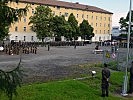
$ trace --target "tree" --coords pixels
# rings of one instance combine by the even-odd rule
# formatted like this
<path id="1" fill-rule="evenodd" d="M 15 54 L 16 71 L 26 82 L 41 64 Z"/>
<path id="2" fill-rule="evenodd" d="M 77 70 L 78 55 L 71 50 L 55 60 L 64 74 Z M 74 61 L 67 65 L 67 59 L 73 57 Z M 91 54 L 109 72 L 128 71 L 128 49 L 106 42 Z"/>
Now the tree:
<path id="1" fill-rule="evenodd" d="M 21 19 L 22 16 L 25 15 L 28 9 L 28 6 L 27 6 L 24 8 L 17 9 L 9 7 L 8 4 L 9 2 L 16 1 L 14 2 L 18 3 L 18 0 L 0 0 L 0 40 L 2 40 L 8 36 L 9 29 L 12 23 L 14 23 L 20 19 Z M 20 60 L 18 66 L 14 69 L 10 71 L 6 71 L 0 70 L 0 92 L 3 92 L 8 96 L 9 100 L 12 100 L 12 97 L 14 94 L 17 95 L 17 91 L 15 90 L 18 88 L 16 87 L 21 85 L 22 77 L 22 71 L 20 70 L 21 58 L 20 56 Z"/>
<path id="2" fill-rule="evenodd" d="M 86 38 L 87 39 L 92 39 L 90 38 L 94 37 L 94 35 L 93 30 L 94 30 L 92 26 L 91 28 L 91 24 L 90 26 L 87 20 L 83 20 L 79 27 L 80 29 L 81 35 L 83 39 L 84 37 L 84 42 Z"/>
<path id="3" fill-rule="evenodd" d="M 33 16 L 30 17 L 30 21 L 29 24 L 32 24 L 31 29 L 35 32 L 36 32 L 38 38 L 43 40 L 41 41 L 44 42 L 44 38 L 49 36 L 49 38 L 52 34 L 51 21 L 53 17 L 52 10 L 47 6 L 48 7 L 44 6 L 40 6 L 36 7 L 36 10 Z"/>
<path id="4" fill-rule="evenodd" d="M 55 16 L 52 21 L 52 28 L 54 29 L 52 29 L 55 37 L 59 39 L 57 40 L 60 40 L 61 36 L 69 37 L 69 34 L 72 29 L 71 28 L 70 24 L 66 21 L 64 16 Z"/>
<path id="5" fill-rule="evenodd" d="M 7 4 L 11 1 L 15 1 L 18 2 L 18 0 L 0 0 L 0 40 L 2 40 L 8 36 L 10 25 L 11 27 L 11 24 L 15 22 L 19 19 L 24 15 L 25 15 L 28 9 L 28 6 L 27 6 L 24 8 L 17 9 L 9 7 Z"/>
<path id="6" fill-rule="evenodd" d="M 129 20 L 129 11 L 126 17 L 127 18 L 121 17 L 119 21 L 120 25 L 120 27 L 121 29 L 126 31 L 127 32 L 128 32 L 128 28 Z M 133 23 L 133 11 L 130 12 L 132 12 L 131 19 L 131 23 Z M 131 36 L 133 36 L 133 30 L 131 30 Z M 133 27 L 132 24 L 131 27 Z"/>
<path id="7" fill-rule="evenodd" d="M 12 100 L 12 98 L 14 94 L 17 95 L 17 91 L 16 90 L 18 86 L 21 86 L 21 84 L 23 76 L 22 70 L 20 69 L 21 63 L 21 58 L 20 56 L 20 60 L 16 68 L 10 71 L 6 71 L 0 70 L 0 89 L 1 91 L 0 92 L 3 92 L 8 96 L 9 100 Z"/>
<path id="8" fill-rule="evenodd" d="M 74 13 L 71 13 L 68 19 L 69 24 L 70 24 L 72 29 L 71 33 L 71 37 L 69 38 L 74 38 L 74 42 L 80 34 L 79 31 L 78 22 L 73 14 Z"/>

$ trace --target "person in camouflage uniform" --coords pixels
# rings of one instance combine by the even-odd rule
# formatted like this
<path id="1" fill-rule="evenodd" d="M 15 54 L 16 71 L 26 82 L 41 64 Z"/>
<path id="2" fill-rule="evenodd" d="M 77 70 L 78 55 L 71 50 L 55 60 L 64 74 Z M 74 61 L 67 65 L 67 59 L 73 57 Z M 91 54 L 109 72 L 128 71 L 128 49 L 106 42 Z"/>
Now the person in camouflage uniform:
<path id="1" fill-rule="evenodd" d="M 107 65 L 108 64 L 104 63 L 104 68 L 102 70 L 102 85 L 101 83 L 102 87 L 102 95 L 100 96 L 104 97 L 107 96 L 108 98 L 109 94 L 109 81 L 110 75 L 110 71 L 107 67 Z"/>

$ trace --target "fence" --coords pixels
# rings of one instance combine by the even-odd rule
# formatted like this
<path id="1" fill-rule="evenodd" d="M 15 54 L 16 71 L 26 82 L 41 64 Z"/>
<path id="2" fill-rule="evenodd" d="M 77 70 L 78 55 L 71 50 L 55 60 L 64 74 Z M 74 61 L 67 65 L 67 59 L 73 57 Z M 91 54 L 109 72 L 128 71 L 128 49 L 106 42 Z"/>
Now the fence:
<path id="1" fill-rule="evenodd" d="M 126 66 L 128 67 L 132 66 L 130 65 L 131 63 L 132 60 L 133 62 L 133 52 L 130 51 L 129 54 L 129 61 L 127 65 L 127 52 L 123 52 L 115 51 L 117 52 L 107 51 L 105 50 L 103 53 L 103 63 L 108 63 L 112 69 L 114 69 L 124 71 Z"/>

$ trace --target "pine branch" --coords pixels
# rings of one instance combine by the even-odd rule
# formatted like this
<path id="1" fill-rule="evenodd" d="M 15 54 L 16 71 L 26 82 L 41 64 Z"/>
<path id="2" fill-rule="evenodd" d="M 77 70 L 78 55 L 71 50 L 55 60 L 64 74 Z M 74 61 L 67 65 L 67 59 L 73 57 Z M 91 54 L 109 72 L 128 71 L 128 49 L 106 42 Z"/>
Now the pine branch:
<path id="1" fill-rule="evenodd" d="M 0 71 L 0 90 L 2 90 L 5 94 L 6 92 L 7 97 L 8 95 L 9 100 L 12 100 L 13 95 L 17 95 L 17 91 L 16 90 L 19 85 L 20 88 L 23 76 L 22 70 L 20 69 L 21 63 L 21 57 L 20 55 L 20 60 L 16 68 L 10 71 L 6 71 L 8 72 L 1 70 Z"/>

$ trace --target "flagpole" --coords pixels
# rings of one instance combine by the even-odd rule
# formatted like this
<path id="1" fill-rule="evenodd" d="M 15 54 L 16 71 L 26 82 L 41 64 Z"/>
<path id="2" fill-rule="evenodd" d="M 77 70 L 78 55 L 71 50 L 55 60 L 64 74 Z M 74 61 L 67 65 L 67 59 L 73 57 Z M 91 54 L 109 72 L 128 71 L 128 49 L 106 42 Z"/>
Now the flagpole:
<path id="1" fill-rule="evenodd" d="M 129 22 L 128 29 L 127 42 L 127 52 L 126 63 L 127 61 L 126 65 L 127 63 L 125 70 L 126 68 L 125 73 L 124 80 L 124 84 L 122 92 L 122 95 L 125 96 L 127 95 L 127 90 L 128 76 L 128 71 L 127 71 L 129 60 L 129 47 L 130 39 L 131 25 L 131 12 L 132 14 L 131 10 L 132 4 L 132 0 L 130 0 L 129 14 Z"/>

